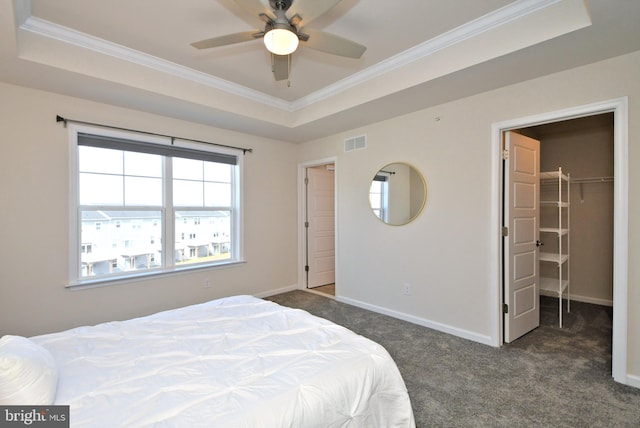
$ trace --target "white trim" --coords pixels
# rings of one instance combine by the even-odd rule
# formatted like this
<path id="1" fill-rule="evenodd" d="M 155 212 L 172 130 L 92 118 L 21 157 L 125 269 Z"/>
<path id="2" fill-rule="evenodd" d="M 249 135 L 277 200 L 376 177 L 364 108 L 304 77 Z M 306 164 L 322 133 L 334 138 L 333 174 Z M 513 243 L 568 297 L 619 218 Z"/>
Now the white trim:
<path id="1" fill-rule="evenodd" d="M 25 0 L 21 1 L 12 1 L 15 9 L 15 20 L 18 26 L 22 26 L 31 15 L 32 13 L 32 4 L 31 0 Z"/>
<path id="2" fill-rule="evenodd" d="M 507 24 L 515 20 L 550 7 L 564 0 L 521 0 L 498 9 L 384 60 L 348 77 L 292 102 L 254 90 L 244 86 L 141 52 L 31 15 L 31 0 L 24 0 L 25 5 L 16 12 L 19 28 L 47 38 L 54 39 L 175 76 L 183 78 L 282 110 L 292 112 L 300 110 L 397 69 L 404 67 L 416 61 Z"/>
<path id="3" fill-rule="evenodd" d="M 258 293 L 253 295 L 255 297 L 259 298 L 263 298 L 281 294 L 292 291 L 294 291 L 298 289 L 297 284 L 294 284 L 289 286 L 283 287 L 276 289 Z"/>
<path id="4" fill-rule="evenodd" d="M 640 388 L 640 376 L 627 374 L 627 385 L 637 388 Z"/>
<path id="5" fill-rule="evenodd" d="M 80 267 L 78 261 L 80 257 L 80 249 L 78 244 L 80 243 L 80 222 L 78 216 L 79 185 L 78 156 L 77 136 L 82 128 L 74 124 L 68 124 L 69 158 L 69 198 L 68 202 L 69 210 L 69 227 L 68 276 L 67 280 L 75 280 L 81 276 Z"/>
<path id="6" fill-rule="evenodd" d="M 523 0 L 503 7 L 437 36 L 378 63 L 324 88 L 292 102 L 291 111 L 296 111 L 307 107 L 390 72 L 403 67 L 467 40 L 478 36 L 484 33 L 500 27 L 514 20 L 539 11 L 555 4 L 563 0 Z"/>
<path id="7" fill-rule="evenodd" d="M 334 237 L 334 245 L 335 283 L 338 284 L 339 280 L 339 268 L 338 264 L 339 256 L 339 247 L 338 242 L 339 238 L 338 221 L 338 211 L 339 207 L 338 202 L 338 160 L 335 156 L 298 164 L 298 270 L 298 289 L 307 290 L 305 282 L 305 270 L 304 272 L 306 250 L 305 243 L 305 229 L 304 225 L 306 216 L 306 196 L 304 178 L 305 180 L 305 170 L 308 168 L 330 164 L 334 164 L 334 228 L 335 232 Z M 338 288 L 336 286 L 336 296 L 338 292 Z"/>
<path id="8" fill-rule="evenodd" d="M 67 284 L 66 289 L 72 291 L 80 291 L 104 287 L 126 285 L 139 282 L 150 281 L 159 277 L 179 276 L 201 271 L 209 271 L 221 269 L 233 268 L 248 263 L 244 260 L 227 262 L 212 265 L 197 265 L 147 272 L 136 274 L 132 274 L 127 277 L 114 277 L 91 280 Z"/>
<path id="9" fill-rule="evenodd" d="M 29 16 L 18 28 L 41 36 L 71 44 L 86 49 L 171 75 L 188 80 L 229 93 L 276 108 L 291 112 L 291 104 L 284 100 L 227 80 L 177 64 L 173 62 L 102 39 L 34 16 Z"/>
<path id="10" fill-rule="evenodd" d="M 628 165 L 628 99 L 624 97 L 612 102 L 612 107 L 615 112 L 614 119 L 614 229 L 613 279 L 614 285 L 613 293 L 614 309 L 613 313 L 612 368 L 614 380 L 621 383 L 627 384 L 628 328 L 628 236 L 628 190 L 629 186 Z"/>
<path id="11" fill-rule="evenodd" d="M 495 269 L 491 270 L 490 279 L 495 286 L 490 294 L 490 305 L 493 307 L 491 345 L 501 347 L 503 326 L 502 307 L 502 283 L 501 274 L 502 266 L 500 224 L 502 177 L 501 147 L 502 133 L 508 130 L 588 116 L 608 112 L 614 112 L 614 249 L 613 332 L 612 373 L 615 381 L 625 384 L 630 384 L 627 372 L 627 351 L 628 309 L 627 305 L 628 289 L 628 190 L 629 186 L 628 169 L 628 101 L 625 97 L 595 103 L 492 124 L 491 135 L 492 175 L 491 198 L 492 202 L 490 232 L 496 238 L 490 241 L 490 254 L 493 254 Z"/>
<path id="12" fill-rule="evenodd" d="M 336 296 L 337 301 L 355 306 L 367 310 L 385 315 L 405 321 L 435 330 L 483 344 L 492 345 L 492 337 L 480 334 L 441 323 L 407 314 L 350 298 Z"/>
<path id="13" fill-rule="evenodd" d="M 318 295 L 334 300 L 336 300 L 336 299 L 335 295 L 331 295 L 326 293 L 324 293 L 317 291 L 313 288 L 307 288 L 303 290 L 303 291 Z"/>

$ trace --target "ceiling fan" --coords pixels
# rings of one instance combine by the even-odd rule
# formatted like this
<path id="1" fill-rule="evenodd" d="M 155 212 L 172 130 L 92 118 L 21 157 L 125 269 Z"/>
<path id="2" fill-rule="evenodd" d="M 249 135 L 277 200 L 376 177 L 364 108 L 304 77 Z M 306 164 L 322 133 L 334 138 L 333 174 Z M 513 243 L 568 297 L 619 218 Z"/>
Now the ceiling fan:
<path id="1" fill-rule="evenodd" d="M 211 38 L 192 43 L 191 46 L 198 49 L 208 49 L 262 38 L 267 48 L 272 54 L 272 70 L 276 81 L 288 79 L 290 70 L 290 56 L 297 48 L 299 44 L 320 51 L 332 54 L 356 59 L 361 57 L 366 51 L 366 47 L 350 40 L 329 33 L 303 28 L 307 24 L 333 7 L 342 0 L 269 0 L 269 7 L 261 0 L 235 0 L 236 3 L 266 23 L 264 30 L 253 30 Z"/>

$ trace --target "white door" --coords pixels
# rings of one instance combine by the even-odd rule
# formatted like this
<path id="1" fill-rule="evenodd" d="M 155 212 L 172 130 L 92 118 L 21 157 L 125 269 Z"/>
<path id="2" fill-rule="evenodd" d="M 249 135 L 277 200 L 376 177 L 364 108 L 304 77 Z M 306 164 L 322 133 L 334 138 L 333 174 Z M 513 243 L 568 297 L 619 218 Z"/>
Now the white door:
<path id="1" fill-rule="evenodd" d="M 507 235 L 504 239 L 504 295 L 505 310 L 504 319 L 504 340 L 508 343 L 539 326 L 539 281 L 538 260 L 539 218 L 539 203 L 540 141 L 512 132 L 505 132 L 505 149 L 507 154 L 504 165 L 505 179 L 504 205 L 507 230 Z"/>
<path id="2" fill-rule="evenodd" d="M 333 165 L 323 165 L 306 169 L 307 215 L 306 225 L 307 243 L 307 289 L 334 283 L 335 279 L 335 218 L 334 187 L 334 170 Z"/>

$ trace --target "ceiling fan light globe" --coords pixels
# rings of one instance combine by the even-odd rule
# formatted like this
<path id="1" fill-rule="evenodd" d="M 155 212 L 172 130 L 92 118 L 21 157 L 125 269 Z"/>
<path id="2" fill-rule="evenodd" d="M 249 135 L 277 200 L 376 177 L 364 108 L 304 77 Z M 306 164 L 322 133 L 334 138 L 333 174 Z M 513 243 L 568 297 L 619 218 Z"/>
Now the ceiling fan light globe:
<path id="1" fill-rule="evenodd" d="M 264 42 L 267 49 L 274 54 L 279 55 L 288 55 L 292 53 L 297 49 L 299 41 L 297 35 L 290 30 L 277 28 L 269 31 L 264 35 Z"/>

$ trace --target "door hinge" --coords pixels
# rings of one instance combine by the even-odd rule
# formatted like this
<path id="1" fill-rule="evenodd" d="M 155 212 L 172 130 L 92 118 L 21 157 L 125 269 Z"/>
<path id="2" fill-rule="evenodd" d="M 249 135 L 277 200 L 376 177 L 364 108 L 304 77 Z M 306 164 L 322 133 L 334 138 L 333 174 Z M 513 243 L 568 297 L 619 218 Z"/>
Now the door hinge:
<path id="1" fill-rule="evenodd" d="M 503 313 L 507 314 L 508 312 L 508 308 L 509 310 L 508 304 L 504 303 L 503 304 Z"/>
<path id="2" fill-rule="evenodd" d="M 307 221 L 305 221 L 304 227 L 307 228 L 309 227 L 309 222 Z"/>
<path id="3" fill-rule="evenodd" d="M 508 227 L 502 227 L 501 232 L 502 236 L 504 237 L 508 236 L 508 231 L 509 233 Z"/>
<path id="4" fill-rule="evenodd" d="M 305 268 L 305 272 L 309 272 L 309 265 L 306 265 Z"/>
<path id="5" fill-rule="evenodd" d="M 305 176 L 304 183 L 306 185 L 308 185 L 309 181 L 310 180 L 306 177 Z"/>
<path id="6" fill-rule="evenodd" d="M 502 153 L 503 159 L 504 160 L 508 160 L 509 158 L 509 151 L 508 149 L 504 149 Z"/>

